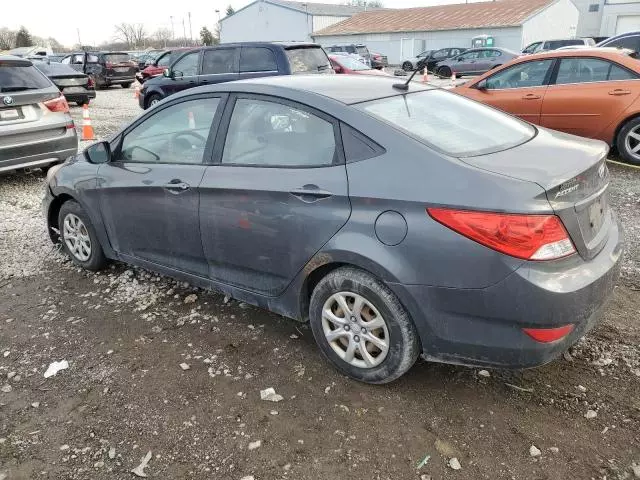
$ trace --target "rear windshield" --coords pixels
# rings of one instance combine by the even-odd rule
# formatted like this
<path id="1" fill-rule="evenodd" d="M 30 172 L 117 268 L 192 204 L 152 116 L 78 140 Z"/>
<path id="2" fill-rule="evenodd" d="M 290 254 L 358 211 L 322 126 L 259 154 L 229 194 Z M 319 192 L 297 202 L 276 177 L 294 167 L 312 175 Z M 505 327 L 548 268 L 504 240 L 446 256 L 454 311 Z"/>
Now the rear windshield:
<path id="1" fill-rule="evenodd" d="M 365 102 L 355 106 L 360 109 L 423 143 L 449 155 L 460 157 L 481 155 L 509 149 L 530 140 L 535 134 L 535 129 L 528 124 L 491 108 L 443 90 L 430 90 Z"/>
<path id="2" fill-rule="evenodd" d="M 35 67 L 31 65 L 6 62 L 0 62 L 0 92 L 15 92 L 25 90 L 30 90 L 46 88 L 51 86 L 51 82 Z"/>
<path id="3" fill-rule="evenodd" d="M 331 69 L 329 58 L 323 49 L 319 47 L 303 47 L 286 49 L 286 54 L 290 63 L 292 74 L 314 73 L 323 72 Z"/>
<path id="4" fill-rule="evenodd" d="M 107 62 L 114 63 L 114 64 L 118 63 L 122 63 L 129 62 L 130 60 L 130 55 L 129 55 L 125 53 L 110 53 L 104 55 L 106 63 Z"/>
<path id="5" fill-rule="evenodd" d="M 367 48 L 363 46 L 358 46 L 360 47 L 356 47 L 356 52 L 360 55 L 364 57 L 368 56 L 369 53 Z"/>
<path id="6" fill-rule="evenodd" d="M 352 57 L 346 56 L 335 56 L 334 59 L 340 64 L 348 69 L 356 71 L 367 70 L 371 70 L 371 68 L 360 61 Z"/>
<path id="7" fill-rule="evenodd" d="M 585 45 L 584 40 L 580 39 L 571 39 L 569 40 L 562 40 L 550 41 L 546 42 L 545 48 L 549 50 L 553 50 L 561 48 L 561 47 L 579 45 Z"/>

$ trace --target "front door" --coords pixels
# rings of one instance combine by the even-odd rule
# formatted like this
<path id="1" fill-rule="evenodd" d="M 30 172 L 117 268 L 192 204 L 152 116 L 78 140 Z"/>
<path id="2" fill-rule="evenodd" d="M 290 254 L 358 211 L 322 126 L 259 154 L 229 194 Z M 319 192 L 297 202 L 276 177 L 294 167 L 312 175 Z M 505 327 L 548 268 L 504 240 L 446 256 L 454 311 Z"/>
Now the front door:
<path id="1" fill-rule="evenodd" d="M 200 54 L 199 50 L 188 53 L 181 57 L 170 68 L 171 78 L 165 80 L 162 87 L 168 96 L 186 89 L 198 86 L 198 73 Z"/>
<path id="2" fill-rule="evenodd" d="M 186 99 L 157 110 L 127 131 L 114 147 L 112 163 L 101 165 L 98 174 L 98 193 L 101 211 L 111 245 L 117 253 L 189 273 L 206 276 L 207 267 L 202 248 L 198 215 L 200 199 L 198 188 L 206 168 L 204 160 L 212 148 L 209 138 L 220 99 L 201 95 L 196 98 Z"/>
<path id="3" fill-rule="evenodd" d="M 272 97 L 240 96 L 224 115 L 229 121 L 225 139 L 224 121 L 216 144 L 224 149 L 218 164 L 207 168 L 201 187 L 200 213 L 202 241 L 211 279 L 268 296 L 277 296 L 283 292 L 295 276 L 324 244 L 346 223 L 351 211 L 345 166 L 337 144 L 338 127 L 334 120 L 306 107 Z"/>
<path id="4" fill-rule="evenodd" d="M 458 73 L 463 74 L 477 71 L 477 66 L 478 58 L 480 51 L 476 50 L 469 52 L 465 53 L 454 59 L 451 62 L 452 71 Z"/>
<path id="5" fill-rule="evenodd" d="M 562 58 L 555 79 L 548 88 L 542 108 L 541 124 L 546 127 L 585 137 L 595 138 L 625 111 L 640 94 L 640 83 L 632 72 L 612 62 L 602 59 L 582 57 Z"/>
<path id="6" fill-rule="evenodd" d="M 539 124 L 541 111 L 554 60 L 548 59 L 520 63 L 504 69 L 485 79 L 483 88 L 474 88 L 464 89 L 465 95 L 483 103 L 485 103 L 517 116 L 529 122 Z"/>

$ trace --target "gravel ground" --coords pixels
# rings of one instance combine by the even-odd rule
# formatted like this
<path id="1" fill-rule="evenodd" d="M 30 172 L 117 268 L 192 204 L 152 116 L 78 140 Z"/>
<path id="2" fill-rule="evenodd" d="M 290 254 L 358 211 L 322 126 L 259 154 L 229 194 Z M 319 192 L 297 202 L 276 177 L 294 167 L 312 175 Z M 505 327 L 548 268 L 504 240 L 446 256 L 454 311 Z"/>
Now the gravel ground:
<path id="1" fill-rule="evenodd" d="M 50 245 L 39 210 L 43 184 L 41 175 L 22 173 L 0 177 L 0 395 L 0 479 L 136 479 L 131 471 L 151 452 L 146 472 L 151 478 L 272 479 L 610 479 L 640 478 L 640 260 L 640 171 L 611 164 L 611 200 L 626 229 L 628 240 L 622 278 L 602 324 L 561 359 L 538 369 L 518 372 L 473 369 L 420 362 L 404 377 L 392 385 L 376 387 L 354 383 L 335 372 L 322 360 L 307 326 L 152 273 L 116 264 L 96 275 L 76 268 Z M 115 88 L 100 92 L 90 111 L 98 136 L 104 138 L 140 112 L 131 90 Z M 272 386 L 283 398 L 279 403 L 261 400 L 260 391 Z M 69 367 L 48 378 L 43 376 L 52 362 L 66 360 Z M 74 117 L 81 118 L 81 109 L 73 108 Z"/>

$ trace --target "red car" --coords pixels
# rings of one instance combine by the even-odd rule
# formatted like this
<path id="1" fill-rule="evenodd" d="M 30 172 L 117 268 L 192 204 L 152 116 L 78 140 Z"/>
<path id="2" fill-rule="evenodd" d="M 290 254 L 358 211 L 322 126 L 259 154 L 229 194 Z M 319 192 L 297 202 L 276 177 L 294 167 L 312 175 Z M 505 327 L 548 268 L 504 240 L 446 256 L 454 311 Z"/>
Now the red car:
<path id="1" fill-rule="evenodd" d="M 136 77 L 140 83 L 142 83 L 150 78 L 152 78 L 162 74 L 166 68 L 168 68 L 177 57 L 179 55 L 185 51 L 193 49 L 195 47 L 181 47 L 164 51 L 164 52 L 160 54 L 152 65 L 149 65 L 136 75 Z"/>
<path id="2" fill-rule="evenodd" d="M 381 70 L 371 68 L 365 64 L 350 56 L 344 55 L 328 55 L 335 72 L 339 74 L 357 74 L 381 76 L 388 76 L 390 75 Z"/>

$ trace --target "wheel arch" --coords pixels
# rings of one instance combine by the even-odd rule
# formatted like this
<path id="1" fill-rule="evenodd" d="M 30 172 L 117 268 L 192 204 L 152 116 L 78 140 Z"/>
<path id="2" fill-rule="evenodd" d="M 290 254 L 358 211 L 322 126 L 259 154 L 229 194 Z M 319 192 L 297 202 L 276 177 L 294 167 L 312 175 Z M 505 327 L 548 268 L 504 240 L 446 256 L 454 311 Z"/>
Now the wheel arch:
<path id="1" fill-rule="evenodd" d="M 618 135 L 624 126 L 626 124 L 630 121 L 640 117 L 640 112 L 633 112 L 635 113 L 629 115 L 621 121 L 619 123 L 616 128 L 614 132 L 613 137 L 610 142 L 610 145 L 615 146 L 617 146 Z"/>
<path id="2" fill-rule="evenodd" d="M 60 210 L 63 204 L 70 200 L 77 201 L 75 197 L 66 192 L 64 192 L 54 197 L 49 206 L 47 214 L 47 230 L 50 238 L 54 244 L 59 242 L 59 223 L 58 219 Z"/>

